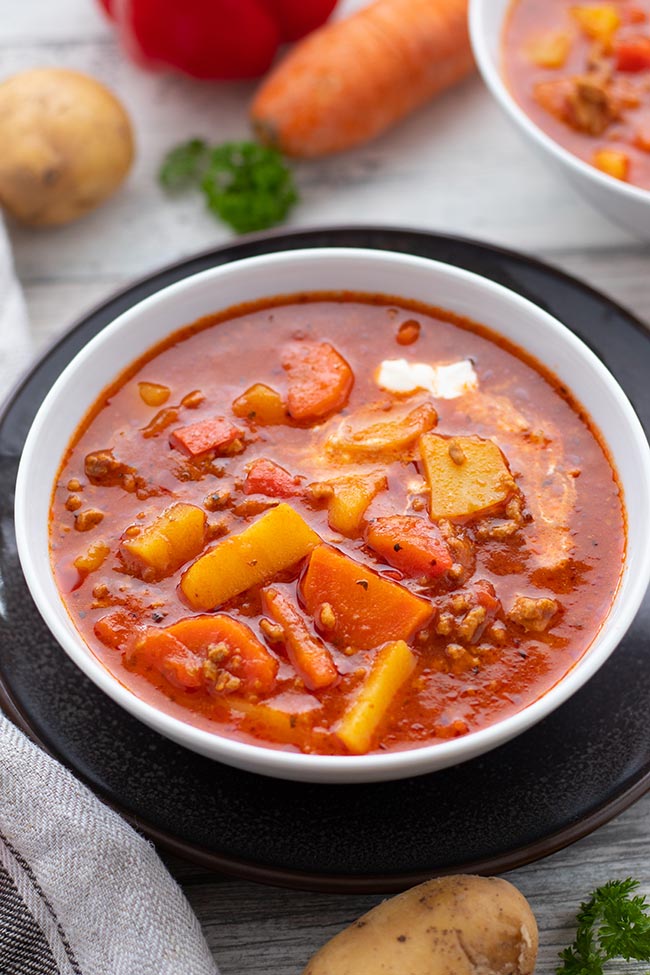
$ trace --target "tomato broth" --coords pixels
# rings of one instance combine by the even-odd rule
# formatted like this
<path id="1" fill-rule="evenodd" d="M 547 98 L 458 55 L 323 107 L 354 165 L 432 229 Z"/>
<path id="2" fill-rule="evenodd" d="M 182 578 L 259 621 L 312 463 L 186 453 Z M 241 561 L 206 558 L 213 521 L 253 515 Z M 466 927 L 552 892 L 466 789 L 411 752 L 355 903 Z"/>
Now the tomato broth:
<path id="1" fill-rule="evenodd" d="M 387 296 L 312 293 L 241 306 L 186 327 L 133 365 L 101 396 L 72 440 L 54 487 L 51 512 L 51 558 L 61 595 L 77 630 L 106 668 L 138 697 L 191 724 L 239 740 L 310 753 L 349 754 L 410 748 L 468 734 L 520 711 L 555 685 L 585 653 L 608 614 L 620 580 L 625 548 L 625 515 L 617 476 L 595 429 L 561 383 L 524 353 L 480 326 L 443 311 Z"/>

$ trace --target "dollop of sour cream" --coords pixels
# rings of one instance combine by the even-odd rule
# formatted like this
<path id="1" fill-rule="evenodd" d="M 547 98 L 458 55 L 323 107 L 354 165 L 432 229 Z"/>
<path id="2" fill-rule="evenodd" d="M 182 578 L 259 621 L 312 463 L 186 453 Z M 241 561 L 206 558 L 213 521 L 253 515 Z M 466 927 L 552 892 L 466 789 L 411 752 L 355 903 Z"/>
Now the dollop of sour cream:
<path id="1" fill-rule="evenodd" d="M 403 359 L 383 360 L 375 374 L 375 380 L 380 388 L 396 393 L 408 393 L 421 389 L 429 391 L 435 399 L 453 399 L 478 389 L 478 377 L 470 359 L 465 359 L 435 366 L 427 363 L 413 363 Z"/>

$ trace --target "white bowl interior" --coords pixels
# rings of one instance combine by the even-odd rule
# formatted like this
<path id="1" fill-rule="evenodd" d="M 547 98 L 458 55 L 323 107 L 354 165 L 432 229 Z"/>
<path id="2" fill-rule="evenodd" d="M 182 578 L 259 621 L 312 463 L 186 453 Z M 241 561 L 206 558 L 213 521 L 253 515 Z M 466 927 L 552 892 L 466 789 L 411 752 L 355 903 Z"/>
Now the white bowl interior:
<path id="1" fill-rule="evenodd" d="M 472 45 L 479 70 L 488 88 L 506 113 L 538 152 L 559 169 L 590 202 L 613 220 L 644 239 L 650 240 L 650 192 L 634 185 L 613 178 L 580 159 L 549 136 L 530 119 L 510 92 L 504 79 L 502 59 L 503 27 L 513 0 L 470 0 L 469 20 Z"/>
<path id="2" fill-rule="evenodd" d="M 38 607 L 57 640 L 83 671 L 115 700 L 147 724 L 187 747 L 238 766 L 274 776 L 317 781 L 371 781 L 417 774 L 464 761 L 520 733 L 565 700 L 601 665 L 623 636 L 643 597 L 650 575 L 650 550 L 644 535 L 650 513 L 650 450 L 638 420 L 623 392 L 597 358 L 574 335 L 538 307 L 498 285 L 463 270 L 407 255 L 348 249 L 317 249 L 268 255 L 209 270 L 168 287 L 124 313 L 78 354 L 54 385 L 38 413 L 26 443 L 18 475 L 16 501 L 16 527 L 20 559 L 29 586 Z M 447 309 L 480 322 L 521 346 L 551 369 L 575 394 L 605 438 L 624 489 L 630 531 L 626 563 L 619 592 L 607 622 L 581 660 L 562 681 L 526 709 L 486 729 L 456 740 L 406 751 L 357 757 L 305 755 L 250 745 L 197 729 L 143 702 L 112 677 L 84 643 L 70 619 L 56 587 L 47 549 L 50 491 L 71 435 L 103 389 L 127 366 L 164 337 L 201 316 L 249 301 L 276 295 L 319 290 L 348 290 L 401 296 Z"/>

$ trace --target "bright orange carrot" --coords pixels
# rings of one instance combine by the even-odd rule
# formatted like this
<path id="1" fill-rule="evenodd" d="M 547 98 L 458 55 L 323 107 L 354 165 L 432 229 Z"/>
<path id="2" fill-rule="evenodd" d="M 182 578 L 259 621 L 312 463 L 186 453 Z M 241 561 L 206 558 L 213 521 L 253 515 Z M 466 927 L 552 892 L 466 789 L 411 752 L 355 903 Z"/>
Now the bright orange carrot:
<path id="1" fill-rule="evenodd" d="M 328 639 L 337 644 L 362 649 L 373 649 L 393 640 L 408 640 L 432 618 L 433 606 L 400 585 L 374 572 L 330 546 L 322 544 L 313 549 L 308 568 L 302 581 L 302 594 L 307 611 L 326 630 Z"/>
<path id="2" fill-rule="evenodd" d="M 287 653 L 292 664 L 310 691 L 330 686 L 339 676 L 330 653 L 321 640 L 317 639 L 311 634 L 307 625 L 292 600 L 279 589 L 270 588 L 262 591 L 262 600 L 265 611 L 282 628 Z"/>
<path id="3" fill-rule="evenodd" d="M 346 19 L 323 27 L 296 45 L 259 88 L 251 107 L 251 121 L 258 138 L 289 155 L 308 158 L 341 151 L 370 140 L 441 91 L 463 79 L 472 69 L 473 63 L 467 27 L 467 0 L 378 0 Z"/>
<path id="4" fill-rule="evenodd" d="M 303 341 L 290 344 L 284 351 L 282 362 L 288 380 L 287 405 L 289 414 L 293 419 L 301 421 L 312 421 L 322 418 L 344 406 L 347 401 L 354 382 L 354 374 L 345 359 L 328 343 Z"/>

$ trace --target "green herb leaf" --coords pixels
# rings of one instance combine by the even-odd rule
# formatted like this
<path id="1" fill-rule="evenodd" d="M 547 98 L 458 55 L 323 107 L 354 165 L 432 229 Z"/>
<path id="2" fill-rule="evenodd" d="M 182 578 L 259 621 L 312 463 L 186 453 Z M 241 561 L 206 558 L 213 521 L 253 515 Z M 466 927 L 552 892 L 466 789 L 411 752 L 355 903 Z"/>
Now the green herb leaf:
<path id="1" fill-rule="evenodd" d="M 298 198 L 292 174 L 277 151 L 252 142 L 229 142 L 212 150 L 209 163 L 202 179 L 201 186 L 210 210 L 239 233 L 262 230 L 282 222 Z"/>
<path id="2" fill-rule="evenodd" d="M 629 877 L 625 880 L 612 881 L 595 890 L 590 899 L 581 905 L 577 917 L 578 924 L 574 944 L 561 953 L 562 965 L 556 970 L 558 975 L 604 975 L 606 962 L 619 957 L 627 960 L 650 961 L 650 918 L 648 905 L 645 897 L 633 894 L 640 884 Z"/>
<path id="3" fill-rule="evenodd" d="M 207 144 L 202 140 L 197 138 L 184 143 L 169 151 L 164 158 L 159 171 L 158 178 L 164 189 L 171 192 L 184 190 L 195 186 L 199 186 L 210 157 L 210 150 Z"/>

